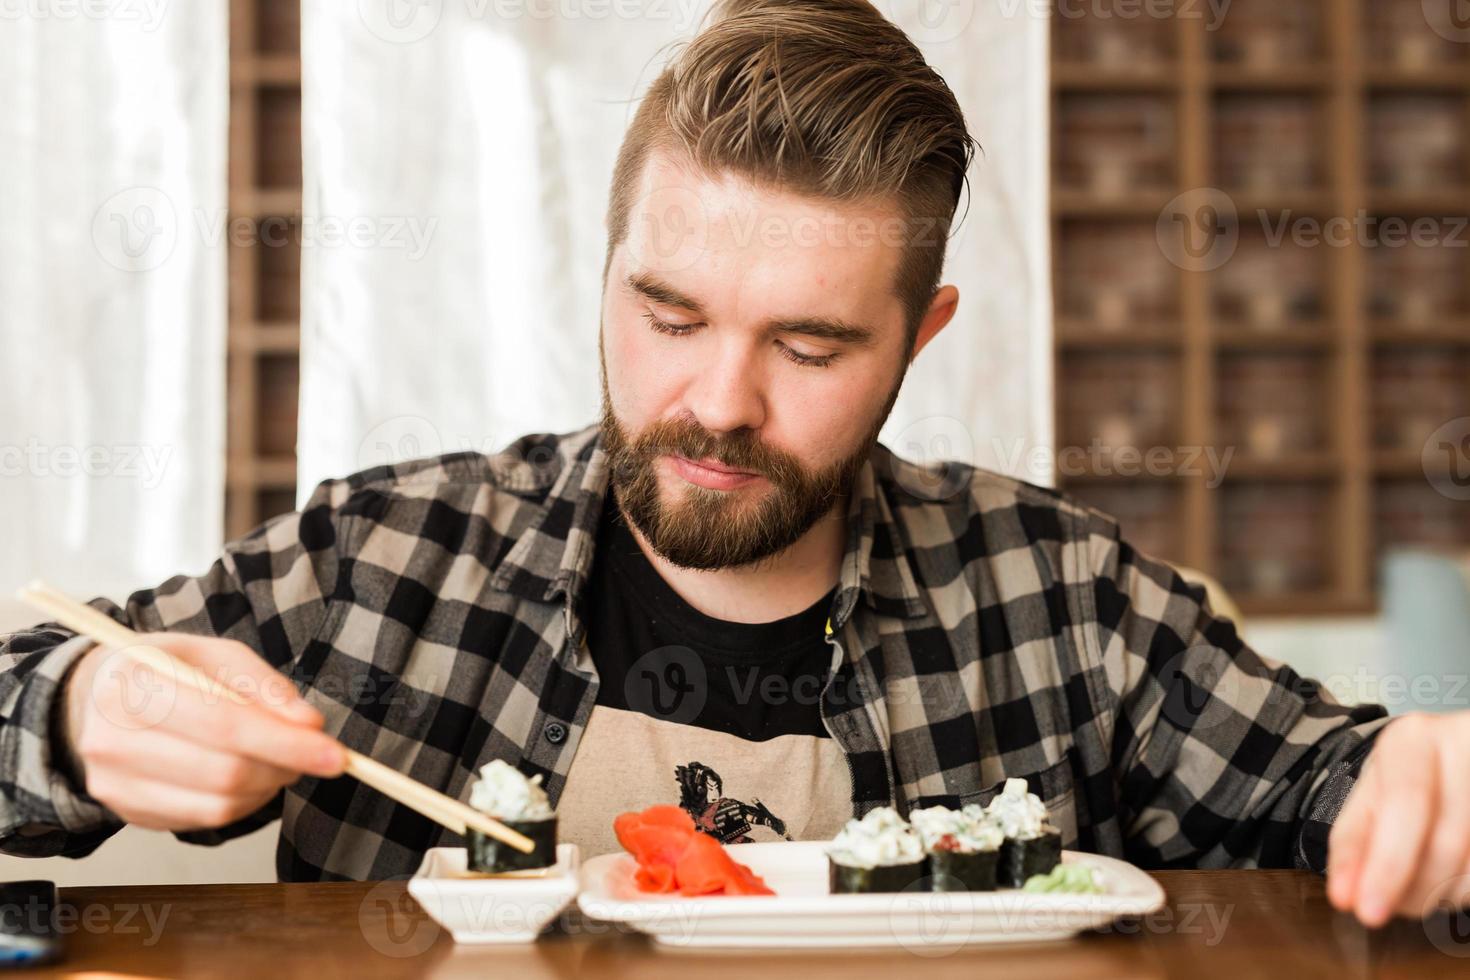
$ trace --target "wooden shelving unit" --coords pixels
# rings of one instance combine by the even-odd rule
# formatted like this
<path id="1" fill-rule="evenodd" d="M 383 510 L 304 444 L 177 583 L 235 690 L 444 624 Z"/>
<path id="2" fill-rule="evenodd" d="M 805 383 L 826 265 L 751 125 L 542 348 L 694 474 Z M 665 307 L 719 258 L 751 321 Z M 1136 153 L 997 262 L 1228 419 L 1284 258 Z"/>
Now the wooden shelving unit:
<path id="1" fill-rule="evenodd" d="M 1448 41 L 1427 24 L 1419 0 L 1235 0 L 1217 25 L 1202 17 L 1126 18 L 1079 15 L 1078 5 L 1053 18 L 1052 115 L 1058 441 L 1061 446 L 1210 448 L 1234 453 L 1218 487 L 1207 472 L 1119 476 L 1059 465 L 1058 485 L 1119 518 L 1126 534 L 1145 550 L 1218 576 L 1248 614 L 1331 614 L 1372 610 L 1378 559 L 1383 549 L 1404 543 L 1470 548 L 1470 503 L 1448 500 L 1425 479 L 1420 449 L 1433 427 L 1470 414 L 1470 247 L 1382 247 L 1387 236 L 1353 229 L 1341 244 L 1273 242 L 1262 229 L 1277 220 L 1432 220 L 1444 238 L 1470 211 L 1470 45 Z M 1207 189 L 1225 193 L 1235 216 L 1209 216 L 1234 234 L 1234 253 L 1222 264 L 1170 262 L 1156 228 L 1176 196 Z"/>
<path id="2" fill-rule="evenodd" d="M 232 225 L 248 226 L 251 233 L 231 236 L 229 260 L 228 445 L 225 534 L 229 540 L 240 536 L 270 517 L 293 509 L 296 483 L 295 447 L 299 368 L 299 284 L 302 194 L 300 109 L 301 81 L 299 0 L 231 0 L 231 105 L 228 203 Z"/>

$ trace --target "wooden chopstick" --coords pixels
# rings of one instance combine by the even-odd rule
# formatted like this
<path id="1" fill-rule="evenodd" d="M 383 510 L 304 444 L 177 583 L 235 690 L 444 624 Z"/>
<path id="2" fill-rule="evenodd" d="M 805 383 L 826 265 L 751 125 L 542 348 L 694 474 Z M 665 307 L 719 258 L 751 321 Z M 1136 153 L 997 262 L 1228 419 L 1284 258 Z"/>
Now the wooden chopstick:
<path id="1" fill-rule="evenodd" d="M 240 704 L 253 704 L 249 698 L 209 677 L 205 672 L 146 642 L 146 634 L 139 634 L 91 606 L 79 602 L 37 580 L 19 591 L 16 597 L 54 618 L 56 622 L 107 647 L 116 649 L 187 686 L 212 696 L 228 698 Z M 371 758 L 344 746 L 347 773 L 405 806 L 464 836 L 471 827 L 526 854 L 535 847 L 531 839 L 460 801 L 439 792 Z"/>

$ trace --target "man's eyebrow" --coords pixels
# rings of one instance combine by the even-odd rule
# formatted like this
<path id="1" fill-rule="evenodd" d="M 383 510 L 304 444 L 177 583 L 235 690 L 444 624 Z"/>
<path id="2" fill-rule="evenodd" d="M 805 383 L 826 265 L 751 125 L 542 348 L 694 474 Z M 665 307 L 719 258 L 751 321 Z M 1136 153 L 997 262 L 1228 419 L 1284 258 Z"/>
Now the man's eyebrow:
<path id="1" fill-rule="evenodd" d="M 766 324 L 766 329 L 773 333 L 796 334 L 853 345 L 865 345 L 873 342 L 875 331 L 868 327 L 829 317 L 816 316 L 789 320 L 776 320 Z M 625 281 L 629 288 L 654 302 L 687 310 L 699 316 L 704 316 L 703 308 L 697 301 L 646 272 L 636 272 L 628 275 Z"/>
<path id="2" fill-rule="evenodd" d="M 702 306 L 696 301 L 680 292 L 664 282 L 645 272 L 636 272 L 628 275 L 625 282 L 629 288 L 655 302 L 665 305 L 686 309 L 700 316 L 705 315 Z"/>
<path id="3" fill-rule="evenodd" d="M 827 317 L 809 317 L 791 321 L 777 321 L 768 326 L 773 332 L 797 334 L 854 345 L 864 345 L 873 341 L 874 333 L 870 328 Z"/>

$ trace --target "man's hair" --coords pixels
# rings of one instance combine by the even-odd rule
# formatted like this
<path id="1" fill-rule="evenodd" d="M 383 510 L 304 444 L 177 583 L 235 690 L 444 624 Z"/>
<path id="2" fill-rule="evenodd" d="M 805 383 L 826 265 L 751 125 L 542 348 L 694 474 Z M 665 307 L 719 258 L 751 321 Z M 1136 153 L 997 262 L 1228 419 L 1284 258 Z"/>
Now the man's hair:
<path id="1" fill-rule="evenodd" d="M 894 287 L 904 309 L 910 350 L 921 319 L 939 285 L 949 228 L 976 148 L 954 94 L 906 35 L 866 0 L 722 0 L 712 8 L 707 25 L 680 49 L 647 90 L 620 148 L 610 190 L 605 279 L 614 249 L 626 236 L 639 179 L 651 149 L 658 148 L 712 176 L 728 171 L 757 184 L 845 204 L 895 202 L 901 220 L 903 249 Z"/>

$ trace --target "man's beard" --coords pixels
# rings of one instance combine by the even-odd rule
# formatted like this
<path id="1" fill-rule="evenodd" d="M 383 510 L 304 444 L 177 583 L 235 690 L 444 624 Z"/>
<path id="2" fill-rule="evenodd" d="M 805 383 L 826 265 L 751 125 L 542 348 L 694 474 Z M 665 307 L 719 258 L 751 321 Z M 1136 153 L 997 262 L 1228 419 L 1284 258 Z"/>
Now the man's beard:
<path id="1" fill-rule="evenodd" d="M 869 433 L 847 457 L 817 472 L 809 472 L 795 456 L 761 442 L 754 431 L 743 429 L 721 436 L 709 432 L 690 416 L 658 420 L 633 437 L 624 429 L 612 409 L 604 375 L 601 432 L 610 467 L 610 482 L 624 514 L 657 554 L 678 567 L 709 570 L 748 566 L 778 554 L 795 543 L 850 492 L 857 475 L 870 455 L 898 393 L 901 376 Z M 668 504 L 662 499 L 657 469 L 659 456 L 677 455 L 694 462 L 710 458 L 727 467 L 761 475 L 770 485 L 755 504 L 741 496 L 749 491 L 718 491 L 687 483 L 681 488 L 683 500 Z"/>

